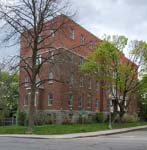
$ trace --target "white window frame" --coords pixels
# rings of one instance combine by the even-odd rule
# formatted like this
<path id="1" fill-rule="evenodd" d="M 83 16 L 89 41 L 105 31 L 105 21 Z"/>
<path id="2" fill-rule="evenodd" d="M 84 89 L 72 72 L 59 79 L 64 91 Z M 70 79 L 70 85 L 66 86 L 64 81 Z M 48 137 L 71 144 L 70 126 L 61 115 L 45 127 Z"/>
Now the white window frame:
<path id="1" fill-rule="evenodd" d="M 91 108 L 91 104 L 92 98 L 90 95 L 88 95 L 87 100 L 87 105 L 86 103 L 87 107 L 87 108 Z"/>
<path id="2" fill-rule="evenodd" d="M 98 108 L 99 108 L 99 102 L 98 98 L 96 98 L 95 103 L 95 107 Z"/>
<path id="3" fill-rule="evenodd" d="M 24 82 L 24 86 L 27 87 L 29 86 L 29 77 L 25 77 Z"/>
<path id="4" fill-rule="evenodd" d="M 75 38 L 75 33 L 74 29 L 71 28 L 70 31 L 70 37 L 73 41 Z"/>
<path id="5" fill-rule="evenodd" d="M 93 47 L 93 41 L 90 41 L 89 44 L 89 49 L 91 49 L 92 51 Z"/>
<path id="6" fill-rule="evenodd" d="M 40 36 L 39 34 L 38 40 L 39 44 L 41 42 L 42 38 L 41 34 Z"/>
<path id="7" fill-rule="evenodd" d="M 53 104 L 53 95 L 54 94 L 50 93 L 48 95 L 48 106 L 52 106 Z"/>
<path id="8" fill-rule="evenodd" d="M 81 34 L 80 37 L 80 44 L 83 45 L 85 41 L 85 38 L 83 34 Z"/>
<path id="9" fill-rule="evenodd" d="M 54 51 L 55 50 L 51 50 L 50 53 L 50 60 L 54 61 L 52 60 L 54 60 L 54 54 L 55 56 Z"/>
<path id="10" fill-rule="evenodd" d="M 40 80 L 41 82 L 40 78 L 37 77 L 36 80 L 36 87 L 39 87 L 41 85 Z"/>
<path id="11" fill-rule="evenodd" d="M 73 105 L 73 94 L 69 94 L 68 97 L 68 105 L 71 106 Z"/>
<path id="12" fill-rule="evenodd" d="M 53 83 L 53 79 L 54 77 L 53 72 L 49 72 L 48 77 L 48 81 L 49 79 L 48 83 L 51 84 Z"/>
<path id="13" fill-rule="evenodd" d="M 96 81 L 96 91 L 100 90 L 99 89 L 99 83 L 100 82 Z"/>
<path id="14" fill-rule="evenodd" d="M 36 65 L 40 65 L 42 62 L 42 55 L 40 54 L 41 55 L 37 55 L 36 60 Z"/>
<path id="15" fill-rule="evenodd" d="M 50 37 L 53 38 L 55 37 L 55 32 L 52 28 L 50 31 Z"/>

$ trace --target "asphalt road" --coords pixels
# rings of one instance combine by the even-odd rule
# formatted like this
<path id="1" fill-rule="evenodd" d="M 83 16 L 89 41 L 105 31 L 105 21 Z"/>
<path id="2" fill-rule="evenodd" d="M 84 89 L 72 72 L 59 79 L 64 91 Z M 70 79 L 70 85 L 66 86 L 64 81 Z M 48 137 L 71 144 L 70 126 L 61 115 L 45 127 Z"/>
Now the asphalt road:
<path id="1" fill-rule="evenodd" d="M 0 150 L 147 150 L 147 129 L 143 130 L 131 132 L 120 134 L 111 135 L 107 136 L 91 137 L 86 138 L 68 139 L 53 139 L 49 140 L 43 139 L 32 139 L 18 138 L 0 137 Z"/>

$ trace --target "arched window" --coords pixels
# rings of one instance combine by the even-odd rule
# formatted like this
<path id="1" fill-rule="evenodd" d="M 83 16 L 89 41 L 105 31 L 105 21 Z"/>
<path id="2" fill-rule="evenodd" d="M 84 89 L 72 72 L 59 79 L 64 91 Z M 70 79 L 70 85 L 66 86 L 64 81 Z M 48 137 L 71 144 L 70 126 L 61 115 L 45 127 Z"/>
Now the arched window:
<path id="1" fill-rule="evenodd" d="M 53 103 L 53 95 L 54 94 L 50 93 L 48 95 L 48 106 L 52 105 Z"/>
<path id="2" fill-rule="evenodd" d="M 49 79 L 48 83 L 51 84 L 53 83 L 53 73 L 51 72 L 49 72 L 48 81 Z"/>

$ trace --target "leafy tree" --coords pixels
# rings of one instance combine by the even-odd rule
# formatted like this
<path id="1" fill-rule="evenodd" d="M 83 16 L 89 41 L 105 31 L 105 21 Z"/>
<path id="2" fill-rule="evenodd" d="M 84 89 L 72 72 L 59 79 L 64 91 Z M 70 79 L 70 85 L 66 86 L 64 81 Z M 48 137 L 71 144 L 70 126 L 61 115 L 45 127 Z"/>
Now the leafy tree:
<path id="1" fill-rule="evenodd" d="M 14 74 L 12 74 L 8 73 L 10 72 L 0 71 L 0 120 L 8 116 L 10 117 L 14 115 L 15 114 L 17 109 L 18 93 L 18 75 Z"/>
<path id="2" fill-rule="evenodd" d="M 141 66 L 142 62 L 142 58 L 144 54 L 145 43 L 141 41 L 140 42 L 136 41 L 132 41 L 131 43 L 130 50 L 129 59 L 124 56 L 123 52 L 126 47 L 128 44 L 128 40 L 126 37 L 122 36 L 115 36 L 111 37 L 109 36 L 101 43 L 97 47 L 95 51 L 90 54 L 87 58 L 86 62 L 84 64 L 81 68 L 82 72 L 94 75 L 99 80 L 103 82 L 103 88 L 105 92 L 106 99 L 108 99 L 108 95 L 111 95 L 111 99 L 115 100 L 114 101 L 115 110 L 119 115 L 120 121 L 120 123 L 123 116 L 127 110 L 129 106 L 132 99 L 131 97 L 136 93 L 137 88 L 139 84 L 137 77 L 138 75 L 138 70 L 139 66 Z"/>
<path id="3" fill-rule="evenodd" d="M 139 113 L 140 118 L 145 119 L 147 120 L 147 74 L 145 74 L 140 82 L 139 91 L 138 89 L 139 93 L 139 104 L 140 108 Z"/>

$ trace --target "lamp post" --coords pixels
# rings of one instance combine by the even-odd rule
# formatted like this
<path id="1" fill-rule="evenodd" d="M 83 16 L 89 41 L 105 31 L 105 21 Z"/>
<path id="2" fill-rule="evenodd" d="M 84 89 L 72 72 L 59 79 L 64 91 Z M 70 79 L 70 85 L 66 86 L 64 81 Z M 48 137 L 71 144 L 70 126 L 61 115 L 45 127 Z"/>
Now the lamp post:
<path id="1" fill-rule="evenodd" d="M 112 119 L 111 114 L 111 101 L 112 97 L 110 93 L 108 97 L 108 101 L 109 113 L 109 123 L 108 128 L 111 129 L 112 129 L 112 122 L 111 117 Z"/>

